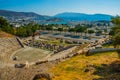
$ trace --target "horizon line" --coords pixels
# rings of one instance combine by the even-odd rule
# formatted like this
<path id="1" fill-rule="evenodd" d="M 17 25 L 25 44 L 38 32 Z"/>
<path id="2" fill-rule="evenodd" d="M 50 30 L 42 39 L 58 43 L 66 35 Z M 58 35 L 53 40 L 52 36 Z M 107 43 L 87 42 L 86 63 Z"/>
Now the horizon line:
<path id="1" fill-rule="evenodd" d="M 38 13 L 33 11 L 34 12 L 30 11 L 20 11 L 12 10 L 4 9 L 0 9 L 1 10 L 7 11 L 18 12 L 24 12 L 31 13 L 35 13 L 39 15 L 48 16 L 54 16 L 58 14 L 67 13 L 72 13 L 85 14 L 90 15 L 101 14 L 113 16 L 120 16 L 117 14 L 115 15 L 107 13 L 89 13 L 77 12 L 68 11 L 62 12 L 57 13 L 53 15 L 45 14 Z"/>

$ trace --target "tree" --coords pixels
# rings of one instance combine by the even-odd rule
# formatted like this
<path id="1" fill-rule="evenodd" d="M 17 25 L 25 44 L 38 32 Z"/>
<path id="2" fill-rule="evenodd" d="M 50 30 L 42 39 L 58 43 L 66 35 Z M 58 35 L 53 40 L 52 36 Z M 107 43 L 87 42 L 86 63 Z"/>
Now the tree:
<path id="1" fill-rule="evenodd" d="M 23 26 L 22 26 L 16 29 L 16 35 L 20 37 L 27 37 L 28 36 L 27 33 L 26 29 L 27 30 L 24 26 Z"/>
<path id="2" fill-rule="evenodd" d="M 82 33 L 86 30 L 87 30 L 87 27 L 86 26 L 82 26 L 78 25 L 76 27 L 76 32 L 80 32 L 81 34 L 82 37 Z"/>
<path id="3" fill-rule="evenodd" d="M 89 35 L 90 33 L 90 37 L 91 39 L 91 34 L 95 33 L 94 32 L 94 30 L 88 30 Z"/>
<path id="4" fill-rule="evenodd" d="M 23 25 L 25 26 L 21 26 L 17 28 L 16 29 L 16 34 L 14 34 L 20 37 L 25 37 L 32 36 L 36 31 L 37 30 L 41 29 L 39 28 L 41 27 L 37 24 L 29 23 L 31 24 Z"/>
<path id="5" fill-rule="evenodd" d="M 107 29 L 103 29 L 105 33 L 107 33 Z"/>
<path id="6" fill-rule="evenodd" d="M 49 27 L 45 27 L 47 28 L 45 29 L 49 31 L 50 29 L 50 31 L 54 29 L 53 28 L 48 26 Z"/>
<path id="7" fill-rule="evenodd" d="M 12 25 L 11 27 L 10 25 L 6 19 L 2 17 L 0 17 L 0 28 L 1 30 L 6 32 L 9 33 L 14 34 L 14 30 Z"/>
<path id="8" fill-rule="evenodd" d="M 116 16 L 116 17 L 112 19 L 113 24 L 114 22 L 115 28 L 114 26 L 111 31 L 112 35 L 111 33 L 113 42 L 114 47 L 119 48 L 120 44 L 120 16 Z M 112 34 L 112 32 L 113 32 L 113 33 Z"/>
<path id="9" fill-rule="evenodd" d="M 5 18 L 1 17 L 0 18 L 0 28 L 2 29 L 7 26 L 9 25 L 9 24 Z"/>
<path id="10" fill-rule="evenodd" d="M 63 31 L 63 28 L 58 28 L 58 31 Z"/>
<path id="11" fill-rule="evenodd" d="M 84 33 L 85 33 L 85 37 L 87 37 L 87 34 L 88 30 L 85 30 Z"/>
<path id="12" fill-rule="evenodd" d="M 102 34 L 102 30 L 98 30 L 97 32 L 96 30 L 96 36 L 100 36 Z"/>
<path id="13" fill-rule="evenodd" d="M 117 17 L 112 18 L 112 22 L 116 25 L 114 26 L 120 27 L 120 16 L 115 16 Z"/>
<path id="14" fill-rule="evenodd" d="M 120 42 L 120 30 L 117 35 L 116 33 L 116 35 L 112 37 L 113 39 L 114 44 L 113 42 L 113 44 L 115 48 L 119 48 Z"/>
<path id="15" fill-rule="evenodd" d="M 116 26 L 110 29 L 112 30 L 109 32 L 109 35 L 113 36 L 119 32 L 120 28 L 120 27 L 116 27 Z"/>
<path id="16" fill-rule="evenodd" d="M 67 31 L 71 32 L 75 32 L 75 28 L 69 28 L 69 30 Z"/>

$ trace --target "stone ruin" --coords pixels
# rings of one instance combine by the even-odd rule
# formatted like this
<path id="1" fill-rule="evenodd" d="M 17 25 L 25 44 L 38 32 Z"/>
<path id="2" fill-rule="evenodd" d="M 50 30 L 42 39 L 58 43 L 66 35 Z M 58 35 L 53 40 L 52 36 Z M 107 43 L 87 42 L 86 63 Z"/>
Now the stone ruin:
<path id="1" fill-rule="evenodd" d="M 40 74 L 36 74 L 33 79 L 34 80 L 43 79 L 48 80 L 52 80 L 51 75 L 46 73 L 42 73 Z"/>

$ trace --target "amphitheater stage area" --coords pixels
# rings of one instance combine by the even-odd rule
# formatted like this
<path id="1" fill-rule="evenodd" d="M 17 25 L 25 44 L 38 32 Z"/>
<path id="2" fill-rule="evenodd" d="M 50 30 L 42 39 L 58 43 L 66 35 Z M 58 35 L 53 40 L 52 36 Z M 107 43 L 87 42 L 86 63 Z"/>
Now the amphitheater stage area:
<path id="1" fill-rule="evenodd" d="M 44 58 L 53 53 L 53 52 L 41 49 L 29 47 L 25 47 L 27 48 L 23 48 L 13 53 L 12 57 L 11 55 L 12 58 L 15 57 L 18 59 L 15 61 L 22 61 L 23 62 L 27 61 L 28 62 L 32 62 L 44 59 Z"/>

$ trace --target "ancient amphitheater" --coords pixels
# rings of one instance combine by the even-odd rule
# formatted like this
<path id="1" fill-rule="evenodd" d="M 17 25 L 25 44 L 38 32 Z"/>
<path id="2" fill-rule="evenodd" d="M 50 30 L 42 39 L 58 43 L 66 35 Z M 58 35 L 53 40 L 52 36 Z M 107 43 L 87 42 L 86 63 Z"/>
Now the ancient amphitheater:
<path id="1" fill-rule="evenodd" d="M 0 38 L 0 80 L 35 80 L 40 79 L 51 80 L 51 78 L 53 74 L 49 72 L 49 70 L 48 69 L 52 67 L 58 63 L 62 61 L 64 61 L 69 58 L 80 54 L 88 51 L 89 47 L 91 48 L 91 44 L 77 45 L 66 48 L 65 49 L 58 52 L 59 53 L 55 53 L 52 51 L 46 50 L 38 48 L 30 47 L 23 45 L 22 41 L 17 37 L 13 36 L 7 37 L 9 36 L 3 36 L 1 37 Z M 103 39 L 102 43 L 104 41 Z M 97 44 L 102 44 L 100 43 L 99 43 Z"/>
<path id="2" fill-rule="evenodd" d="M 66 55 L 72 51 L 72 49 L 75 49 L 75 47 L 72 48 L 70 52 L 70 50 L 65 50 L 67 51 L 62 52 L 58 55 L 59 54 L 53 55 L 53 52 L 46 50 L 34 48 L 26 46 L 24 46 L 18 37 L 12 36 L 8 36 L 4 35 L 6 36 L 1 36 L 0 39 L 0 80 L 35 80 L 39 78 L 39 79 L 42 78 L 47 78 L 45 79 L 50 80 L 50 73 L 46 70 L 48 70 L 48 68 L 52 67 L 57 61 L 55 60 L 59 60 L 66 57 Z M 63 54 L 64 53 L 66 54 Z"/>

